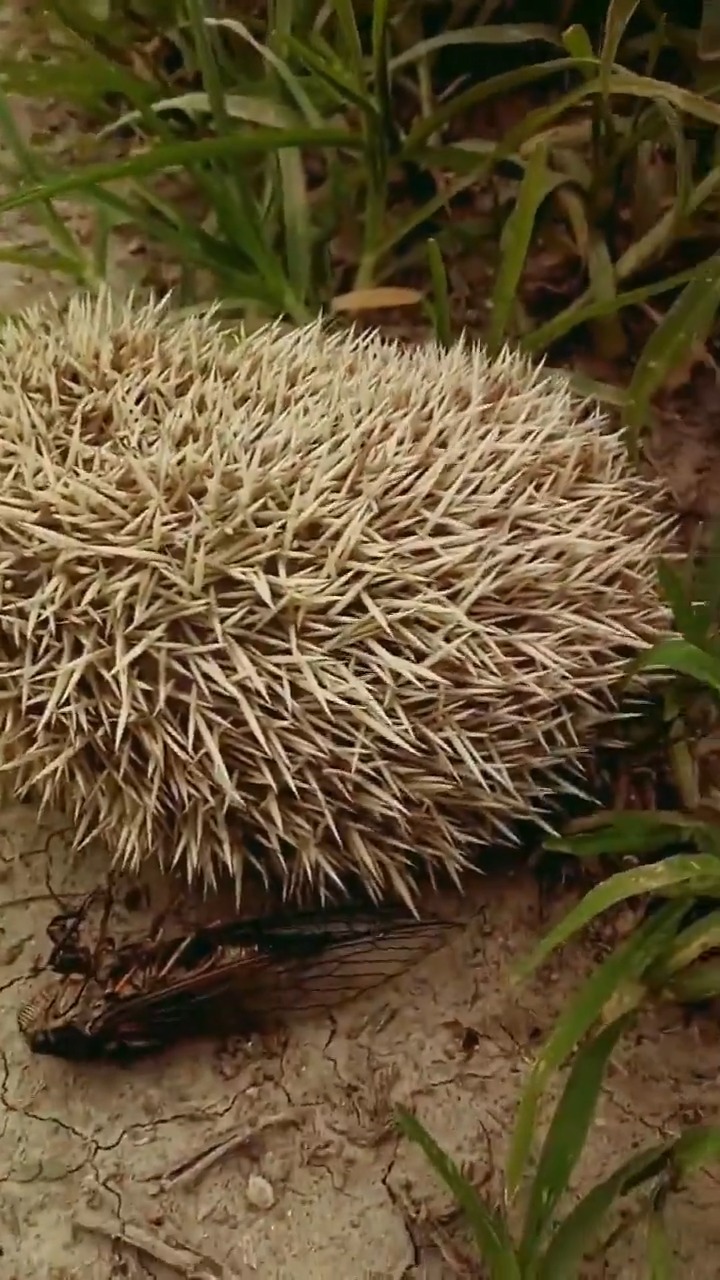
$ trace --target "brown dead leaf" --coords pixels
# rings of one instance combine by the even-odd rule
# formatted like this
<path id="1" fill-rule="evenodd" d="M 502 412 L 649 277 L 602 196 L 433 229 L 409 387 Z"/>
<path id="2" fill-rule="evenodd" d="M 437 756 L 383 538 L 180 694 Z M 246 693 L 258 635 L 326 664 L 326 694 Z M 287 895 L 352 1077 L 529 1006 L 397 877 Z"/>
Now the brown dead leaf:
<path id="1" fill-rule="evenodd" d="M 355 312 L 402 307 L 416 306 L 423 301 L 423 294 L 419 290 L 408 288 L 386 286 L 354 290 L 334 298 L 330 307 L 334 313 L 343 312 Z"/>

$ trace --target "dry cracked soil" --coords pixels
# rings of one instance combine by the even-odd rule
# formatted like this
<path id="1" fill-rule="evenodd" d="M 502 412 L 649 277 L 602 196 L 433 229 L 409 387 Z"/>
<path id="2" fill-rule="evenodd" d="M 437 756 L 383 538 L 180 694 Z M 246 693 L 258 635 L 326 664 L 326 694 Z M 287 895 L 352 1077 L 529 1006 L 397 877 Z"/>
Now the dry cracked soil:
<path id="1" fill-rule="evenodd" d="M 62 821 L 7 802 L 0 812 L 0 1280 L 130 1280 L 192 1277 L 196 1280 L 339 1280 L 439 1280 L 484 1274 L 469 1257 L 451 1202 L 416 1149 L 398 1136 L 391 1119 L 395 1103 L 410 1107 L 487 1193 L 497 1193 L 507 1136 L 530 1054 L 597 955 L 597 941 L 566 949 L 536 980 L 511 988 L 510 969 L 569 903 L 556 891 L 549 910 L 531 876 L 477 879 L 468 884 L 463 908 L 473 921 L 454 932 L 444 947 L 383 988 L 335 1012 L 300 1021 L 274 1040 L 189 1044 L 131 1066 L 85 1065 L 30 1054 L 17 1029 L 17 1011 L 34 992 L 47 950 L 46 928 L 61 895 L 68 903 L 103 878 L 107 867 L 99 851 L 72 865 Z M 683 1025 L 677 1013 L 647 1015 L 612 1069 L 577 1186 L 588 1186 L 633 1150 L 696 1121 L 720 1121 L 720 1037 L 714 1024 Z M 697 1176 L 672 1202 L 670 1217 L 680 1276 L 708 1280 L 720 1276 L 720 1169 Z M 683 441 L 676 433 L 660 444 L 687 505 L 715 505 L 720 468 L 708 468 L 707 433 L 693 431 Z M 642 1277 L 642 1238 L 638 1231 L 622 1238 L 607 1257 L 588 1262 L 583 1279 Z M 39 296 L 50 284 L 0 266 L 0 305 L 5 311 Z M 2 242 L 38 243 L 34 225 L 18 217 L 2 222 Z"/>
<path id="2" fill-rule="evenodd" d="M 102 881 L 108 867 L 99 850 L 73 865 L 60 819 L 39 821 L 33 809 L 9 805 L 0 815 L 0 1271 L 1 1280 L 118 1280 L 122 1277 L 277 1278 L 318 1280 L 482 1276 L 470 1263 L 450 1204 L 417 1149 L 398 1137 L 391 1120 L 394 1104 L 409 1106 L 488 1193 L 496 1192 L 507 1135 L 530 1053 L 595 957 L 599 941 L 569 949 L 536 980 L 511 989 L 510 968 L 566 904 L 553 892 L 551 910 L 531 876 L 478 879 L 469 884 L 463 908 L 473 919 L 450 934 L 448 943 L 393 981 L 341 1008 L 298 1023 L 272 1038 L 189 1043 L 131 1065 L 76 1064 L 30 1054 L 17 1029 L 17 1011 L 36 989 L 47 948 L 45 929 L 60 896 L 67 905 Z M 613 1067 L 578 1186 L 586 1186 L 634 1150 L 693 1121 L 718 1119 L 718 1033 L 712 1024 L 683 1025 L 678 1015 L 646 1017 Z M 682 1275 L 707 1280 L 720 1274 L 720 1184 L 712 1171 L 698 1177 L 673 1203 L 670 1219 Z M 641 1234 L 631 1234 L 605 1259 L 587 1263 L 587 1278 L 640 1276 Z"/>

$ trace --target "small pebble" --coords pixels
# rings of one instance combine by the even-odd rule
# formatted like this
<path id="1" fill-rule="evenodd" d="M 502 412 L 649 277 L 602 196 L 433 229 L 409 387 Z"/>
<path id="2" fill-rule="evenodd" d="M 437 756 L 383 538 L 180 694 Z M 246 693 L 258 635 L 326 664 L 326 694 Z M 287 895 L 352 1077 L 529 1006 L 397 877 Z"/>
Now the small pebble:
<path id="1" fill-rule="evenodd" d="M 265 1210 L 269 1209 L 275 1204 L 275 1194 L 272 1185 L 260 1175 L 252 1174 L 248 1179 L 246 1190 L 246 1199 L 252 1207 Z"/>

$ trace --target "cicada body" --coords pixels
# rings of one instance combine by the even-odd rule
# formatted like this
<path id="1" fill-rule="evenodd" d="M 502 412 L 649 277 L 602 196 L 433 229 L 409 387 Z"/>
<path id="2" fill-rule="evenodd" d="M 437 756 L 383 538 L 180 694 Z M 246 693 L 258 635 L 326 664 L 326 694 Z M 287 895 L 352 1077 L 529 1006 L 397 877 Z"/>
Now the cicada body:
<path id="1" fill-rule="evenodd" d="M 444 940 L 450 923 L 384 913 L 368 915 L 347 912 L 249 920 L 221 921 L 189 933 L 89 951 L 75 946 L 72 928 L 63 941 L 57 928 L 51 963 L 59 977 L 19 1012 L 19 1026 L 32 1051 L 74 1059 L 131 1057 L 159 1049 L 187 1036 L 250 1033 L 299 1013 L 325 1010 L 387 981 Z"/>

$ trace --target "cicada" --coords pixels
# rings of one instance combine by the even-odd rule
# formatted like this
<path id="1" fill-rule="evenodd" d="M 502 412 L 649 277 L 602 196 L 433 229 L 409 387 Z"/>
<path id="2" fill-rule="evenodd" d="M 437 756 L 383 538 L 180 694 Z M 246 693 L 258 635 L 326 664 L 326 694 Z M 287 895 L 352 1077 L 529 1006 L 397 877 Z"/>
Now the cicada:
<path id="1" fill-rule="evenodd" d="M 78 943 L 80 914 L 55 917 L 48 931 L 53 945 L 49 964 L 58 976 L 17 1015 L 20 1029 L 32 1051 L 72 1059 L 127 1058 L 159 1050 L 185 1037 L 250 1034 L 297 1013 L 325 1010 L 385 982 L 443 941 L 452 922 L 418 918 L 394 912 L 361 913 L 348 911 L 220 921 L 172 936 L 161 932 L 118 946 L 110 939 L 102 939 L 93 950 Z"/>

